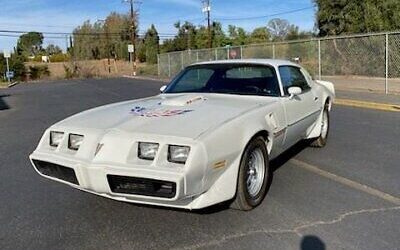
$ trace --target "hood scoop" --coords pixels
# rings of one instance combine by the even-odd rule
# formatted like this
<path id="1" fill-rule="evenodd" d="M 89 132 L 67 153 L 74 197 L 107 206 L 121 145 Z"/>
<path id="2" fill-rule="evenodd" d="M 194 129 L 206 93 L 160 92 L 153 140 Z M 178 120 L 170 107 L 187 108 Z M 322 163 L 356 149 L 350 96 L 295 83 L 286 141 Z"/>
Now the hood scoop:
<path id="1" fill-rule="evenodd" d="M 198 95 L 197 96 L 193 95 L 184 95 L 182 96 L 174 97 L 166 99 L 161 102 L 161 105 L 170 106 L 177 106 L 179 107 L 188 106 L 205 101 L 206 99 L 205 97 Z"/>

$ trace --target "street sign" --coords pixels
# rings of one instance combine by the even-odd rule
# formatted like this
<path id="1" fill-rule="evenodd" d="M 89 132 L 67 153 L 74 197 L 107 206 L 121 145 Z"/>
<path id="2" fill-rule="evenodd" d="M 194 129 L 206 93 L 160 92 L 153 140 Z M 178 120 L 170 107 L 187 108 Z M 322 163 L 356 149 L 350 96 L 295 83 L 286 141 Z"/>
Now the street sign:
<path id="1" fill-rule="evenodd" d="M 13 78 L 14 78 L 14 71 L 7 71 L 6 73 L 6 77 L 10 79 Z"/>
<path id="2" fill-rule="evenodd" d="M 128 46 L 128 52 L 130 53 L 134 53 L 135 50 L 134 45 L 130 44 Z"/>
<path id="3" fill-rule="evenodd" d="M 10 52 L 5 50 L 3 51 L 4 57 L 5 58 L 10 58 L 11 56 Z"/>

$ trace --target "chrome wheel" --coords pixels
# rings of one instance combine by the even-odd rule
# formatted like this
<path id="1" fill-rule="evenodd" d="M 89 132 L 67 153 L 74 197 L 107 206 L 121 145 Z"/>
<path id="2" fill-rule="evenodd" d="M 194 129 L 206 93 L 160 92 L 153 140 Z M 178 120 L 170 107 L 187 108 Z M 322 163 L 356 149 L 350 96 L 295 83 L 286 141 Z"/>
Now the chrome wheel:
<path id="1" fill-rule="evenodd" d="M 264 157 L 263 152 L 260 148 L 255 148 L 251 153 L 248 159 L 247 166 L 248 164 L 247 178 L 247 182 L 246 180 L 248 194 L 252 197 L 256 197 L 260 191 L 262 187 L 264 182 L 265 172 L 265 161 Z"/>
<path id="2" fill-rule="evenodd" d="M 328 133 L 329 127 L 328 115 L 328 111 L 326 109 L 323 113 L 322 122 L 321 127 L 322 125 L 321 132 L 321 136 L 324 140 L 326 138 Z"/>

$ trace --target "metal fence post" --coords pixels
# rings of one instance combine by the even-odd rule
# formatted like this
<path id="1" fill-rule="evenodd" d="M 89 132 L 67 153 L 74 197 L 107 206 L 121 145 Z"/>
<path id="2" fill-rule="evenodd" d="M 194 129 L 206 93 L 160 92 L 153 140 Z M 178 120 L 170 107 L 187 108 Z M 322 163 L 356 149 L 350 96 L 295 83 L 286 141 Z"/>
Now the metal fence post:
<path id="1" fill-rule="evenodd" d="M 273 59 L 275 59 L 275 44 L 272 44 L 272 47 Z"/>
<path id="2" fill-rule="evenodd" d="M 184 53 L 183 55 L 184 51 L 182 51 L 181 54 L 181 69 L 184 69 Z"/>
<path id="3" fill-rule="evenodd" d="M 389 34 L 386 34 L 385 48 L 385 92 L 387 95 L 389 91 L 388 88 L 389 68 Z"/>
<path id="4" fill-rule="evenodd" d="M 171 64 L 170 53 L 168 53 L 168 73 L 169 79 L 171 76 Z"/>
<path id="5" fill-rule="evenodd" d="M 318 39 L 318 70 L 319 80 L 323 79 L 322 78 L 322 69 L 321 54 L 321 41 L 322 40 Z"/>

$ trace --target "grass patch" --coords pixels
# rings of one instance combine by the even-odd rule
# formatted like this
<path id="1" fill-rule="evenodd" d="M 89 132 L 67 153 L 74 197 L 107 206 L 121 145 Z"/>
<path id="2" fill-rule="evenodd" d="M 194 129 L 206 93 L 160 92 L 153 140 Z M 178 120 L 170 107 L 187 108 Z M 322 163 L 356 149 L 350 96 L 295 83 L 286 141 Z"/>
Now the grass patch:
<path id="1" fill-rule="evenodd" d="M 7 88 L 8 86 L 8 82 L 6 82 L 0 81 L 0 88 Z"/>
<path id="2" fill-rule="evenodd" d="M 158 68 L 157 64 L 139 64 L 138 67 L 138 74 L 144 76 L 158 76 Z"/>

